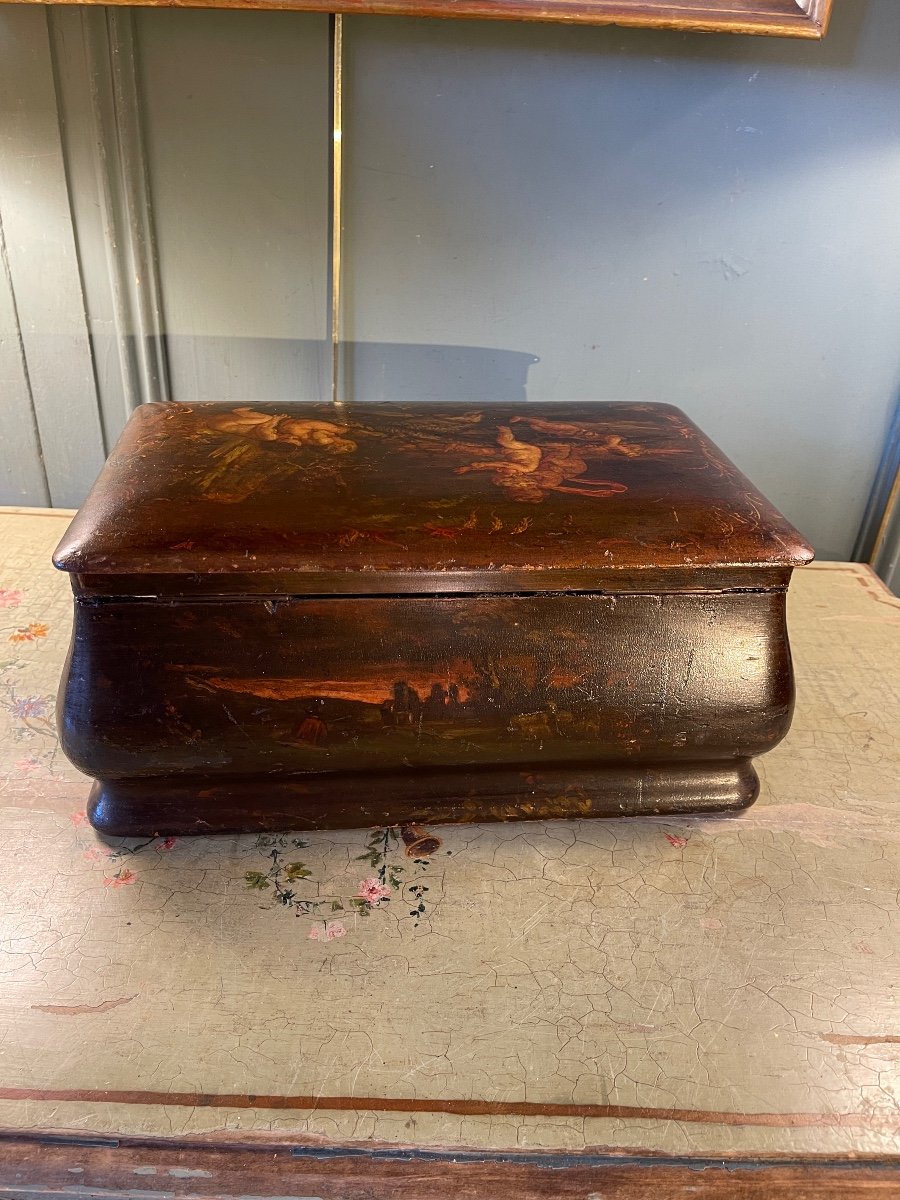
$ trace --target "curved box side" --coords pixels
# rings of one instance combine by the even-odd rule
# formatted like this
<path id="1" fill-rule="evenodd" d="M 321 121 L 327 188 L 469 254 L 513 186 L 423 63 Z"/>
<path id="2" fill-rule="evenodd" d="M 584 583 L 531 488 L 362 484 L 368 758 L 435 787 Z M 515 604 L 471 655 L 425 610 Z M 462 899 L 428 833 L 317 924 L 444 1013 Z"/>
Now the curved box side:
<path id="1" fill-rule="evenodd" d="M 62 746 L 75 763 L 104 783 L 91 810 L 97 823 L 114 832 L 145 832 L 148 827 L 242 829 L 394 822 L 427 804 L 427 820 L 719 810 L 747 805 L 757 793 L 751 758 L 773 746 L 789 727 L 793 691 L 783 593 L 792 570 L 813 555 L 801 536 L 680 410 L 660 403 L 342 405 L 145 404 L 133 415 L 97 483 L 57 549 L 55 563 L 72 574 L 78 613 L 60 715 Z"/>
<path id="2" fill-rule="evenodd" d="M 464 598 L 230 599 L 162 604 L 147 600 L 79 601 L 60 713 L 60 734 L 65 752 L 82 771 L 107 782 L 161 780 L 197 791 L 225 780 L 297 781 L 320 787 L 355 778 L 406 788 L 441 775 L 443 793 L 452 794 L 454 774 L 474 778 L 494 772 L 555 776 L 570 770 L 586 776 L 664 766 L 683 772 L 704 764 L 745 762 L 775 745 L 787 731 L 794 701 L 782 592 L 719 595 L 607 596 L 581 595 Z M 664 811 L 684 798 L 659 794 L 653 811 Z M 333 823 L 340 819 L 341 788 L 335 788 Z M 572 815 L 561 802 L 551 815 Z"/>

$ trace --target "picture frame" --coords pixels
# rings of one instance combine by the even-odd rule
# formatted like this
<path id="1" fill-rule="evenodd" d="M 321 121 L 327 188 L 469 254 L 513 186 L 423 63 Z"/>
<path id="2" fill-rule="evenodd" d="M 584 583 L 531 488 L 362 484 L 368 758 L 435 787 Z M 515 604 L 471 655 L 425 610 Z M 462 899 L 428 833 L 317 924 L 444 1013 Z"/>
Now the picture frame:
<path id="1" fill-rule="evenodd" d="M 331 0 L 273 0 L 272 7 L 321 8 L 348 14 L 362 12 L 415 16 L 528 20 L 593 25 L 603 25 L 701 32 L 724 32 L 813 39 L 820 39 L 826 35 L 834 0 L 646 0 Z"/>
<path id="2" fill-rule="evenodd" d="M 373 14 L 449 18 L 521 20 L 705 32 L 724 32 L 815 39 L 821 39 L 827 32 L 834 0 L 642 0 L 136 0 L 136 4 L 148 4 L 155 7 L 176 7 L 316 11 L 350 14 Z M 103 3 L 113 7 L 133 0 L 87 0 L 87 4 Z M 78 0 L 60 0 L 69 4 Z"/>

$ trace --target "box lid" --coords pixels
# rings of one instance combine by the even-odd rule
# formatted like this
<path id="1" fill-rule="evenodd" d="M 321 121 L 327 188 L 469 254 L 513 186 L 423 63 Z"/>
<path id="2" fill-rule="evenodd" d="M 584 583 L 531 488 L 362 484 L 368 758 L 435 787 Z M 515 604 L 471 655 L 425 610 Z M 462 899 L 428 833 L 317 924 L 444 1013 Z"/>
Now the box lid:
<path id="1" fill-rule="evenodd" d="M 680 410 L 669 405 L 636 403 L 494 404 L 211 404 L 145 404 L 135 412 L 93 489 L 56 551 L 55 565 L 80 576 L 82 586 L 106 591 L 201 590 L 308 594 L 642 588 L 658 573 L 680 588 L 715 571 L 744 580 L 748 568 L 785 570 L 810 560 L 813 552 L 792 527 Z"/>

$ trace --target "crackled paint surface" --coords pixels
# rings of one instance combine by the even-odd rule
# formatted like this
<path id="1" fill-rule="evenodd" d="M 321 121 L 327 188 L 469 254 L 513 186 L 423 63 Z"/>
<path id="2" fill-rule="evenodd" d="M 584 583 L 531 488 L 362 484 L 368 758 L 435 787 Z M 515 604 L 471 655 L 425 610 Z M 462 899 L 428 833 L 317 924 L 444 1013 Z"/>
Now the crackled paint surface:
<path id="1" fill-rule="evenodd" d="M 567 822 L 241 837 L 102 842 L 82 818 L 89 785 L 58 753 L 53 726 L 54 693 L 68 643 L 69 582 L 48 565 L 66 513 L 0 513 L 0 785 L 5 851 L 0 908 L 0 1127 L 154 1134 L 243 1134 L 499 1147 L 612 1147 L 693 1152 L 891 1151 L 900 1146 L 900 910 L 900 832 L 897 821 L 900 708 L 900 606 L 863 567 L 826 563 L 798 574 L 790 598 L 799 705 L 789 739 L 759 763 L 764 782 L 761 800 L 741 818 Z"/>

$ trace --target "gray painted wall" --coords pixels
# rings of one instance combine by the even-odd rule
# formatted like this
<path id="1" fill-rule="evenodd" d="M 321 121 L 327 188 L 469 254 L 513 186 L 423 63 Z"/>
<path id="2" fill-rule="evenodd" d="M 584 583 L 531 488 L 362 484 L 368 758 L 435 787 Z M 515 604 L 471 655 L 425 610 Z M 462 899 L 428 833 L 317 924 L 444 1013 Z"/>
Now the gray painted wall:
<path id="1" fill-rule="evenodd" d="M 900 9 L 895 0 L 841 0 L 825 43 L 534 25 L 345 18 L 346 293 L 344 382 L 353 398 L 662 399 L 683 405 L 829 558 L 851 555 L 900 385 Z M 93 353 L 95 424 L 71 445 L 65 484 L 46 455 L 52 499 L 76 502 L 133 402 L 169 391 L 174 398 L 327 398 L 327 158 L 329 131 L 327 17 L 316 15 L 143 9 L 127 13 L 3 9 L 0 32 L 10 62 L 26 46 L 37 64 L 0 84 L 0 219 L 16 248 L 0 278 L 0 418 L 21 432 L 0 500 L 45 503 L 34 441 L 50 435 L 49 402 L 63 421 L 83 408 L 77 353 L 62 342 L 37 347 L 43 421 L 27 420 L 31 350 L 16 330 L 16 300 L 56 288 L 40 221 L 22 231 L 18 158 L 2 151 L 12 108 L 26 141 L 30 88 L 43 87 L 43 138 L 48 138 L 46 96 L 56 94 L 56 154 L 69 176 L 69 204 L 55 183 L 52 219 L 77 244 L 81 286 L 56 295 L 45 319 L 63 338 L 80 325 Z"/>

